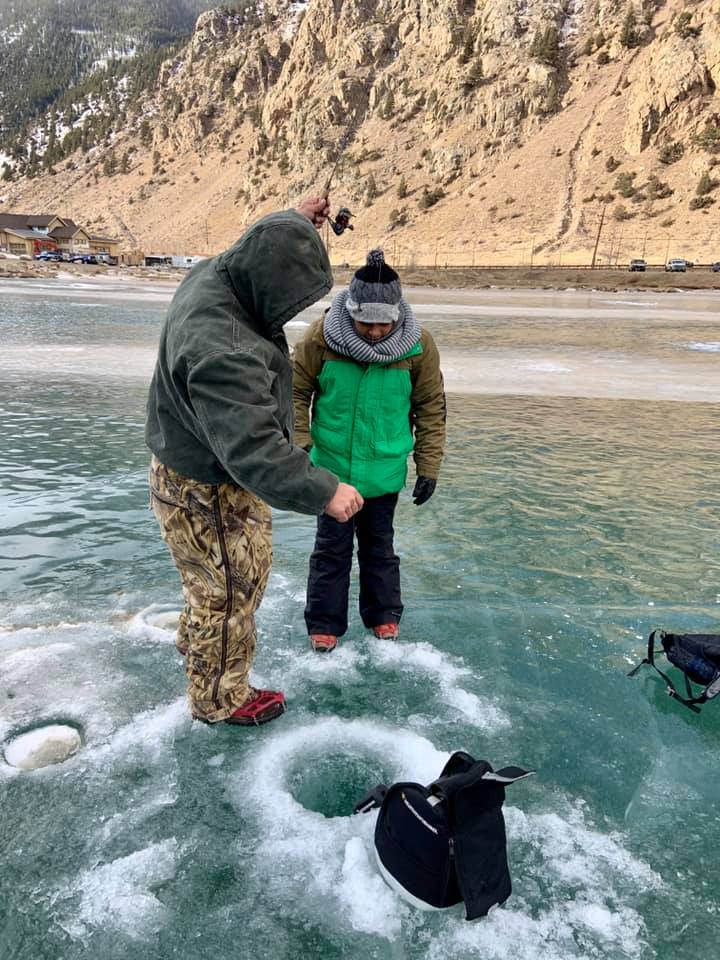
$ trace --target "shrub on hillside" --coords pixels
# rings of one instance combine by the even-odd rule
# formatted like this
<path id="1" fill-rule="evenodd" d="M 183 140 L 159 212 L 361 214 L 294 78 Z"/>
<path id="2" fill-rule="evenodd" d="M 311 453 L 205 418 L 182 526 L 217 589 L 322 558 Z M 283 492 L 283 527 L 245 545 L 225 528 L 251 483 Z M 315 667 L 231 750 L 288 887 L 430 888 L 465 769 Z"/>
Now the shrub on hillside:
<path id="1" fill-rule="evenodd" d="M 706 208 L 714 204 L 715 200 L 711 197 L 706 195 L 704 196 L 697 196 L 692 198 L 689 203 L 689 209 L 694 210 Z"/>
<path id="2" fill-rule="evenodd" d="M 560 39 L 558 30 L 553 23 L 544 29 L 537 30 L 529 49 L 530 56 L 537 60 L 550 66 L 557 67 L 559 62 L 559 43 Z"/>
<path id="3" fill-rule="evenodd" d="M 692 12 L 686 10 L 678 14 L 674 22 L 674 27 L 675 33 L 683 39 L 687 39 L 699 36 L 702 30 L 702 25 L 693 26 L 691 22 L 693 16 Z"/>
<path id="4" fill-rule="evenodd" d="M 685 149 L 683 145 L 679 142 L 671 141 L 667 141 L 658 148 L 658 160 L 665 165 L 670 165 L 678 161 L 684 155 Z"/>
<path id="5" fill-rule="evenodd" d="M 651 200 L 664 199 L 671 196 L 674 192 L 668 183 L 662 181 L 655 175 L 651 175 L 645 187 L 645 191 L 648 199 Z"/>
<path id="6" fill-rule="evenodd" d="M 430 190 L 426 185 L 418 201 L 418 205 L 420 209 L 428 209 L 433 206 L 445 196 L 445 193 L 442 187 L 436 187 Z"/>
<path id="7" fill-rule="evenodd" d="M 409 215 L 406 209 L 392 209 L 389 214 L 389 224 L 390 228 L 394 228 L 403 226 L 407 224 L 409 219 Z"/>
<path id="8" fill-rule="evenodd" d="M 605 163 L 606 170 L 609 172 L 614 172 L 620 165 L 621 167 L 621 162 L 615 159 L 613 155 L 609 155 Z"/>
<path id="9" fill-rule="evenodd" d="M 479 55 L 469 65 L 464 77 L 464 85 L 468 90 L 478 86 L 482 83 L 484 76 L 482 63 L 482 59 Z"/>
<path id="10" fill-rule="evenodd" d="M 705 172 L 701 176 L 696 188 L 696 194 L 699 196 L 703 196 L 709 194 L 717 187 L 718 183 L 710 177 L 709 173 Z"/>
<path id="11" fill-rule="evenodd" d="M 631 48 L 635 47 L 639 44 L 639 40 L 636 17 L 634 8 L 631 4 L 627 10 L 621 30 L 619 39 L 623 46 L 627 48 Z"/>
<path id="12" fill-rule="evenodd" d="M 617 204 L 613 210 L 613 218 L 617 221 L 626 221 L 632 218 L 635 214 L 627 209 L 624 204 Z"/>
<path id="13" fill-rule="evenodd" d="M 634 196 L 637 190 L 637 189 L 633 182 L 636 175 L 634 172 L 624 172 L 617 175 L 614 185 L 614 188 L 619 192 L 621 196 L 627 199 Z"/>
<path id="14" fill-rule="evenodd" d="M 708 121 L 701 132 L 693 136 L 693 144 L 711 153 L 716 153 L 720 151 L 720 126 L 716 123 Z"/>

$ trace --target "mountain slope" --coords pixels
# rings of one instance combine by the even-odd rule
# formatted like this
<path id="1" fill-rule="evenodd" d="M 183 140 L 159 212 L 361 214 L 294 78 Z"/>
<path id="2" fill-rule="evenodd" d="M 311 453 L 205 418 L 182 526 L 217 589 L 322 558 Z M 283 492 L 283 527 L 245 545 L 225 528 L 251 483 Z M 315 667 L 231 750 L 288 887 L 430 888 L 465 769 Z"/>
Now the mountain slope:
<path id="1" fill-rule="evenodd" d="M 28 134 L 28 123 L 49 107 L 62 108 L 72 102 L 73 87 L 104 71 L 109 63 L 126 61 L 122 75 L 132 76 L 134 67 L 128 62 L 149 52 L 188 40 L 198 14 L 213 4 L 204 0 L 156 0 L 151 4 L 138 0 L 126 0 L 122 3 L 109 3 L 105 0 L 0 0 L 0 150 L 6 150 Z"/>
<path id="2" fill-rule="evenodd" d="M 720 255 L 716 201 L 720 145 L 720 0 L 629 3 L 609 0 L 311 0 L 307 3 L 268 0 L 243 12 L 213 11 L 200 16 L 192 40 L 160 69 L 156 87 L 106 135 L 102 144 L 68 155 L 54 173 L 6 185 L 5 207 L 39 202 L 117 232 L 122 222 L 143 246 L 191 253 L 219 249 L 233 240 L 248 220 L 322 186 L 340 154 L 332 195 L 356 213 L 356 232 L 331 241 L 333 260 L 359 259 L 366 246 L 382 242 L 402 262 L 525 262 L 552 259 L 589 260 L 602 218 L 600 258 L 679 255 L 716 260 Z"/>

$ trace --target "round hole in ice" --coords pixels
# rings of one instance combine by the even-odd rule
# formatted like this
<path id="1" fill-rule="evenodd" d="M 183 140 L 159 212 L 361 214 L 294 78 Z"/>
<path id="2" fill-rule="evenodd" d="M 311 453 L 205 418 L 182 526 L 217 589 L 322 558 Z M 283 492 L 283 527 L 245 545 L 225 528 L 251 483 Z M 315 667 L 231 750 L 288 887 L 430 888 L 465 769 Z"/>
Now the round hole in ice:
<path id="1" fill-rule="evenodd" d="M 64 762 L 76 753 L 82 745 L 81 733 L 74 727 L 63 724 L 52 724 L 38 727 L 17 735 L 4 745 L 5 760 L 9 765 L 22 770 L 34 770 L 47 766 Z"/>
<path id="2" fill-rule="evenodd" d="M 285 786 L 296 801 L 308 810 L 319 813 L 328 818 L 345 817 L 352 814 L 354 805 L 371 789 L 388 777 L 385 759 L 369 753 L 343 753 L 338 751 L 337 747 L 324 749 L 320 747 L 316 750 L 304 751 L 291 760 L 285 773 Z"/>

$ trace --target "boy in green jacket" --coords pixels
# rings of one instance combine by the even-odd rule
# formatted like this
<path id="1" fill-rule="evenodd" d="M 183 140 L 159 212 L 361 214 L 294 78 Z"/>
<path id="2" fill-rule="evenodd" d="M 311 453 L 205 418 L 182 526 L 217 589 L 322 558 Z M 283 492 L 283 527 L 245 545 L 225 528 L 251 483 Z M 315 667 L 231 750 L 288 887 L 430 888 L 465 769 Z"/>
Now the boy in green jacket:
<path id="1" fill-rule="evenodd" d="M 400 490 L 405 486 L 408 454 L 414 450 L 417 479 L 413 493 L 415 505 L 425 503 L 434 492 L 445 445 L 446 406 L 438 351 L 430 334 L 420 326 L 403 296 L 398 274 L 385 264 L 382 250 L 373 250 L 346 290 L 336 296 L 323 320 L 316 322 L 295 349 L 293 387 L 296 445 L 309 449 L 312 462 L 354 486 L 365 500 L 362 509 L 351 519 L 341 522 L 327 515 L 319 516 L 315 546 L 310 561 L 305 618 L 313 650 L 329 653 L 347 629 L 348 596 L 354 539 L 357 535 L 360 584 L 360 614 L 365 625 L 378 637 L 397 639 L 402 611 L 398 557 L 393 546 L 393 518 Z"/>

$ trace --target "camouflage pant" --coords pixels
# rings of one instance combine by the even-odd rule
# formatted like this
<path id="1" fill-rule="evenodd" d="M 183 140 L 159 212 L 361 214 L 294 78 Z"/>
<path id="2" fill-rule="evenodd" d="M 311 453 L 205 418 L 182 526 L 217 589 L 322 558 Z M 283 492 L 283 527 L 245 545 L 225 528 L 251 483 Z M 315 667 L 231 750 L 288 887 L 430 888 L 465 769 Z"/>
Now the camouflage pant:
<path id="1" fill-rule="evenodd" d="M 250 696 L 249 675 L 255 653 L 256 635 L 254 614 L 261 602 L 272 563 L 271 509 L 267 504 L 249 492 L 231 483 L 217 485 L 197 482 L 176 473 L 153 457 L 149 475 L 152 508 L 181 577 L 185 602 L 177 637 L 178 649 L 187 650 L 186 670 L 192 711 L 195 716 L 211 722 L 223 721 Z"/>

